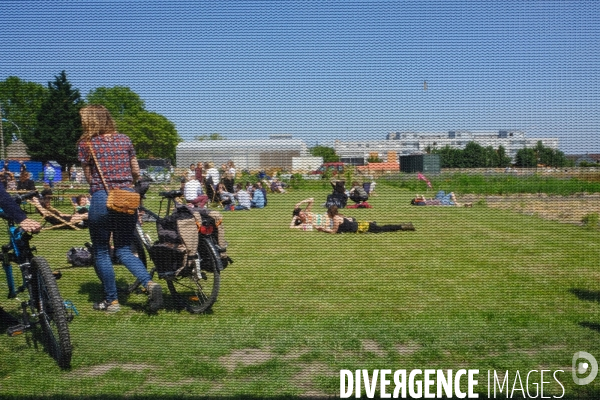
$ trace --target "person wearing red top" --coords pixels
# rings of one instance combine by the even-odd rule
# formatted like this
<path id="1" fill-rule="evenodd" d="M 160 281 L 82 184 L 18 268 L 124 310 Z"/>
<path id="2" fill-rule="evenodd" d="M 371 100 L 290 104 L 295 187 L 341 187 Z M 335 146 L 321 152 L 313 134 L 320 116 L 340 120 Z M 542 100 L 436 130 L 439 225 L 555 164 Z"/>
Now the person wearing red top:
<path id="1" fill-rule="evenodd" d="M 195 170 L 195 177 L 198 182 L 202 183 L 203 181 L 203 174 L 202 163 L 200 162 L 198 162 L 196 167 Z"/>
<path id="2" fill-rule="evenodd" d="M 116 132 L 114 121 L 106 107 L 99 105 L 89 105 L 80 110 L 83 132 L 78 142 L 78 158 L 82 165 L 86 179 L 90 185 L 91 201 L 88 219 L 90 235 L 92 241 L 96 270 L 104 289 L 105 297 L 103 301 L 94 304 L 94 309 L 109 312 L 119 311 L 120 307 L 118 302 L 115 275 L 110 254 L 110 239 L 112 235 L 115 253 L 120 262 L 136 277 L 147 290 L 150 309 L 155 311 L 162 307 L 162 288 L 157 283 L 153 282 L 143 263 L 131 251 L 130 247 L 134 237 L 137 214 L 131 215 L 108 210 L 106 204 L 108 195 L 107 191 L 118 188 L 133 191 L 133 182 L 139 178 L 140 172 L 132 142 L 127 136 Z M 105 188 L 97 168 L 100 168 L 107 187 Z"/>

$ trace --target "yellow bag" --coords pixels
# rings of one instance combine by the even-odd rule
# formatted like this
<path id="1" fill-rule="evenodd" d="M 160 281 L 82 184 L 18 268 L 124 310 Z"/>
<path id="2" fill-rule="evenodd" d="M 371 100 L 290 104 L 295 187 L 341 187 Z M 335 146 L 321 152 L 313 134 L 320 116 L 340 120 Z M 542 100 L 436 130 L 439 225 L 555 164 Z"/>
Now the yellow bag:
<path id="1" fill-rule="evenodd" d="M 366 221 L 357 221 L 358 225 L 357 233 L 367 233 L 369 228 L 370 222 Z"/>
<path id="2" fill-rule="evenodd" d="M 138 193 L 125 190 L 121 189 L 113 189 L 108 193 L 107 204 L 107 208 L 110 210 L 121 213 L 129 214 L 131 215 L 135 213 L 140 204 L 140 196 Z"/>

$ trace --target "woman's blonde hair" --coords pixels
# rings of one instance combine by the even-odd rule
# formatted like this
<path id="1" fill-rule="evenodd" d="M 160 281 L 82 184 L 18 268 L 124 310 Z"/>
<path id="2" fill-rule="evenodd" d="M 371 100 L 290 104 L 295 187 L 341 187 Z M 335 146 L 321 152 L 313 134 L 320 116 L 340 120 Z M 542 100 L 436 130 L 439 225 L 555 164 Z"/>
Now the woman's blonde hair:
<path id="1" fill-rule="evenodd" d="M 82 141 L 88 141 L 96 136 L 109 133 L 114 133 L 116 130 L 114 121 L 107 108 L 101 105 L 92 104 L 84 107 L 79 111 L 81 118 L 83 133 L 79 140 Z"/>

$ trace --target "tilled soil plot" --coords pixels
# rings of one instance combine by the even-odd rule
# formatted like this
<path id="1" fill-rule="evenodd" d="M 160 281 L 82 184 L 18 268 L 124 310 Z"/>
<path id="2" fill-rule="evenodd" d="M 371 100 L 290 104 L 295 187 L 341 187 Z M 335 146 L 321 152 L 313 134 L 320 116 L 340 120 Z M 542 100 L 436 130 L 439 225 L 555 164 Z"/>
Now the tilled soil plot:
<path id="1" fill-rule="evenodd" d="M 482 196 L 474 195 L 463 195 L 458 198 L 460 203 L 476 203 L 481 200 L 485 200 L 488 207 L 511 210 L 528 215 L 535 215 L 541 218 L 567 223 L 582 225 L 582 220 L 584 216 L 593 213 L 600 213 L 600 194 L 596 193 L 594 194 L 581 194 L 569 196 L 552 196 L 544 194 L 527 194 L 505 195 Z"/>

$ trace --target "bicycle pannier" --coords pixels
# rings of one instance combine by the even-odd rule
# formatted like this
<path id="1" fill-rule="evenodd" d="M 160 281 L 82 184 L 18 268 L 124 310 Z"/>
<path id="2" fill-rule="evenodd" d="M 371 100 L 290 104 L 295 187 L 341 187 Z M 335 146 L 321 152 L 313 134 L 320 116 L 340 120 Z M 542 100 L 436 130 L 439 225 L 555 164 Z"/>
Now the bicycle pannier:
<path id="1" fill-rule="evenodd" d="M 186 257 L 186 248 L 182 245 L 176 245 L 169 243 L 154 243 L 149 249 L 149 254 L 155 266 L 160 277 L 166 275 L 177 275 L 178 271 L 183 268 Z"/>

